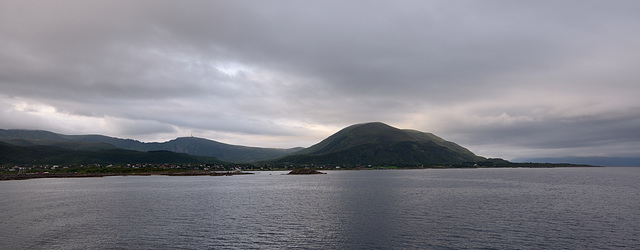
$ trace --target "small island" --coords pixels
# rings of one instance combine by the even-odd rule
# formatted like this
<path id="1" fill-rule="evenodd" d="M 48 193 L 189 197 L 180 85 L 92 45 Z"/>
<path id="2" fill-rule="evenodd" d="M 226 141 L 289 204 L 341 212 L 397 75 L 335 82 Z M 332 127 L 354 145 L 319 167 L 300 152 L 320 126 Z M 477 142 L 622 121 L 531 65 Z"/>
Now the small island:
<path id="1" fill-rule="evenodd" d="M 288 174 L 291 175 L 301 175 L 318 174 L 325 174 L 327 173 L 320 172 L 314 169 L 302 168 L 300 169 L 295 169 L 289 172 Z"/>

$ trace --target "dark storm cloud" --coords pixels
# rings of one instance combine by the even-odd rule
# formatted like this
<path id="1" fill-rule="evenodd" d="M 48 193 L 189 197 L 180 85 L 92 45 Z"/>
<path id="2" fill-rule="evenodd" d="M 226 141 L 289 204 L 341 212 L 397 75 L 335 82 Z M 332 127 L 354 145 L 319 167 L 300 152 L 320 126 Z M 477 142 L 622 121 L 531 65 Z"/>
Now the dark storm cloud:
<path id="1" fill-rule="evenodd" d="M 601 144 L 603 151 L 623 144 L 640 153 L 637 109 L 640 105 L 633 94 L 640 92 L 636 65 L 640 64 L 640 20 L 637 16 L 640 4 L 630 1 L 398 1 L 391 2 L 327 1 L 4 1 L 0 3 L 0 90 L 2 127 L 27 127 L 35 121 L 45 129 L 126 135 L 148 140 L 171 137 L 193 131 L 238 142 L 261 141 L 268 146 L 308 146 L 344 126 L 363 121 L 383 121 L 399 127 L 433 132 L 487 154 L 499 156 L 505 145 L 510 145 L 510 156 L 533 150 L 562 149 L 571 154 L 571 150 Z"/>

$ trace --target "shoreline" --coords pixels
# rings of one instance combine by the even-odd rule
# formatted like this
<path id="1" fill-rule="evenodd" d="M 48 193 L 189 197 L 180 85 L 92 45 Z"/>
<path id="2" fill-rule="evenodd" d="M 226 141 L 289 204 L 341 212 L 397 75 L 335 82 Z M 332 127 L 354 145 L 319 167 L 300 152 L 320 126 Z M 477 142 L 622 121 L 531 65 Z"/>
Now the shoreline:
<path id="1" fill-rule="evenodd" d="M 184 172 L 152 172 L 130 173 L 37 173 L 15 174 L 4 174 L 0 175 L 0 181 L 17 180 L 37 179 L 44 178 L 84 178 L 97 177 L 120 176 L 149 176 L 154 175 L 177 176 L 224 176 L 243 175 L 254 174 L 247 172 L 226 172 L 204 171 L 186 171 Z"/>
<path id="2" fill-rule="evenodd" d="M 172 171 L 162 172 L 143 172 L 121 173 L 32 173 L 10 174 L 0 174 L 0 181 L 19 180 L 50 178 L 83 178 L 98 177 L 121 176 L 150 176 L 154 175 L 175 176 L 226 176 L 241 175 L 256 174 L 251 172 L 231 171 L 204 171 L 192 170 L 177 172 Z M 355 168 L 333 169 L 322 169 L 325 171 L 347 171 L 390 170 L 443 169 L 500 169 L 535 168 L 564 168 L 601 167 L 603 166 L 579 165 L 568 165 L 552 166 L 516 166 L 494 167 L 447 167 L 415 168 L 374 168 L 370 169 L 366 168 Z M 281 171 L 292 171 L 285 169 L 278 169 L 276 170 L 249 170 L 252 171 L 260 172 Z M 294 173 L 293 175 L 298 175 Z"/>

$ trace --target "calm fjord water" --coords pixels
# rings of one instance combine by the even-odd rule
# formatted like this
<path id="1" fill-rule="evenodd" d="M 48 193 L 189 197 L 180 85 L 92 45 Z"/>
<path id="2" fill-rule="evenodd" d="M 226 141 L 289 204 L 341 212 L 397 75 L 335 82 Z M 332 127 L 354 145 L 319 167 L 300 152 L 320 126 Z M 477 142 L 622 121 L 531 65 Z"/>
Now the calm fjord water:
<path id="1" fill-rule="evenodd" d="M 420 249 L 585 249 L 600 248 L 640 249 L 640 168 L 557 168 L 553 169 L 468 169 L 349 171 L 329 171 L 327 175 L 293 176 L 280 175 L 286 172 L 258 172 L 254 175 L 223 177 L 197 176 L 188 177 L 134 176 L 96 178 L 40 179 L 0 182 L 0 249 L 176 249 L 266 248 L 393 249 L 403 248 Z"/>

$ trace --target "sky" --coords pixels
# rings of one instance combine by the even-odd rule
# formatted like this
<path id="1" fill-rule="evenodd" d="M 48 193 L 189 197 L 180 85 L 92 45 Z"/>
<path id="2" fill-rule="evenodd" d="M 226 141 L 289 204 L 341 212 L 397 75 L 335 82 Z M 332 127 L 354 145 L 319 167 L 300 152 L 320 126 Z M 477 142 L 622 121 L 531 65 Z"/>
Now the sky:
<path id="1" fill-rule="evenodd" d="M 274 148 L 309 147 L 348 125 L 376 121 L 400 128 L 429 132 L 459 144 L 482 156 L 500 158 L 582 156 L 640 156 L 640 0 L 605 1 L 572 0 L 394 1 L 270 1 L 162 1 L 98 1 L 90 0 L 62 1 L 0 0 L 0 129 L 39 129 L 65 134 L 100 134 L 149 142 L 160 142 L 191 135 L 231 144 Z"/>

